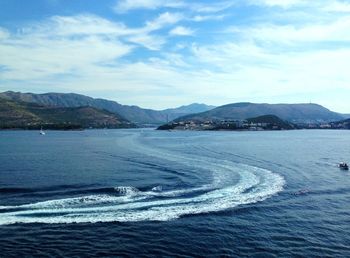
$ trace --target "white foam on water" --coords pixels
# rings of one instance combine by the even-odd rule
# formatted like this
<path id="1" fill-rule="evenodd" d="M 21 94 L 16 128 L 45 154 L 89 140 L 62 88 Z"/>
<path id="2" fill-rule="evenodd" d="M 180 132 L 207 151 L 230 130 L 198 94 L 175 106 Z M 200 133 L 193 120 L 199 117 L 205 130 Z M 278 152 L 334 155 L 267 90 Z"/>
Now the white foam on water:
<path id="1" fill-rule="evenodd" d="M 137 188 L 128 186 L 117 186 L 119 187 L 115 187 L 114 189 L 117 193 L 128 196 L 131 196 L 139 194 L 140 191 Z"/>
<path id="2" fill-rule="evenodd" d="M 162 186 L 155 186 L 157 187 L 153 187 L 152 190 L 152 191 L 157 192 L 161 192 L 162 190 Z"/>
<path id="3" fill-rule="evenodd" d="M 209 171 L 212 173 L 212 181 L 207 184 L 195 188 L 166 191 L 158 189 L 149 191 L 141 191 L 136 188 L 127 186 L 116 187 L 115 190 L 118 196 L 114 195 L 103 194 L 44 201 L 35 203 L 15 206 L 1 206 L 0 213 L 0 225 L 19 223 L 85 223 L 108 222 L 159 221 L 165 221 L 175 219 L 185 215 L 198 214 L 221 211 L 241 205 L 262 201 L 283 190 L 284 181 L 283 177 L 270 171 L 252 166 L 235 163 L 225 160 L 212 159 L 191 155 L 180 155 L 143 146 L 135 143 L 132 147 L 138 146 L 140 152 L 160 158 Z"/>

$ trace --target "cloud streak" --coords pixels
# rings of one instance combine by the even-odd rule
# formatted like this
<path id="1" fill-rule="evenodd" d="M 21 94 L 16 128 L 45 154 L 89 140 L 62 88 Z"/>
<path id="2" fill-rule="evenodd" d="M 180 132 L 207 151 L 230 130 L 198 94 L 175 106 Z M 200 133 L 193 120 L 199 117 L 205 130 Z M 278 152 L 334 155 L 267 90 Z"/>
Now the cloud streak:
<path id="1" fill-rule="evenodd" d="M 192 29 L 181 26 L 178 26 L 174 28 L 169 32 L 170 35 L 177 36 L 190 36 L 194 34 L 194 31 Z"/>
<path id="2" fill-rule="evenodd" d="M 121 1 L 117 1 L 116 5 L 114 6 L 114 10 L 118 13 L 122 13 L 137 9 L 152 9 L 150 10 L 161 8 L 181 8 L 187 6 L 184 1 L 172 0 L 119 0 Z"/>
<path id="3" fill-rule="evenodd" d="M 236 4 L 232 1 L 217 1 L 213 3 L 203 3 L 200 1 L 191 1 L 169 0 L 118 0 L 113 8 L 116 13 L 125 13 L 131 11 L 143 9 L 154 10 L 163 8 L 187 10 L 189 11 L 201 13 L 216 13 L 228 9 Z"/>

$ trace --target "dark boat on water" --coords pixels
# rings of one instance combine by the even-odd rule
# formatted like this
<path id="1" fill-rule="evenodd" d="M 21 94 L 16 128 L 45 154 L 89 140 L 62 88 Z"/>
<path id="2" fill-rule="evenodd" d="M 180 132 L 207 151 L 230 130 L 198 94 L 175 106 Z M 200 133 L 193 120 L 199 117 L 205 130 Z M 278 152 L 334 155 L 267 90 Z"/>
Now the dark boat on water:
<path id="1" fill-rule="evenodd" d="M 337 166 L 342 170 L 349 170 L 349 168 L 347 164 L 347 163 L 342 162 Z"/>

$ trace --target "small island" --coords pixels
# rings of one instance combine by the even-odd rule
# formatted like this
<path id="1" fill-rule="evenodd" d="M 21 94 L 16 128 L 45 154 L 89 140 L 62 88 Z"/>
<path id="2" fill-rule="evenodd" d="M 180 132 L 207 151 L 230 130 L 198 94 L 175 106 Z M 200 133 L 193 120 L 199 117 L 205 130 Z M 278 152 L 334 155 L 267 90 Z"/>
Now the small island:
<path id="1" fill-rule="evenodd" d="M 218 130 L 241 131 L 269 131 L 284 130 L 307 129 L 343 129 L 347 130 L 350 129 L 350 119 L 343 120 L 334 122 L 322 122 L 318 123 L 314 122 L 306 123 L 293 123 L 283 120 L 277 116 L 273 115 L 264 115 L 256 117 L 245 119 L 225 119 L 221 120 L 217 119 L 207 120 L 194 120 L 174 121 L 158 127 L 157 130 L 199 130 L 197 131 L 205 130 L 220 131 Z"/>
<path id="2" fill-rule="evenodd" d="M 283 120 L 278 117 L 274 115 L 265 115 L 263 116 L 255 117 L 242 120 L 235 120 L 231 119 L 221 120 L 216 119 L 203 121 L 197 120 L 180 121 L 178 122 L 175 121 L 158 127 L 158 130 L 226 130 L 253 131 L 276 130 L 286 130 L 297 129 L 296 125 Z"/>

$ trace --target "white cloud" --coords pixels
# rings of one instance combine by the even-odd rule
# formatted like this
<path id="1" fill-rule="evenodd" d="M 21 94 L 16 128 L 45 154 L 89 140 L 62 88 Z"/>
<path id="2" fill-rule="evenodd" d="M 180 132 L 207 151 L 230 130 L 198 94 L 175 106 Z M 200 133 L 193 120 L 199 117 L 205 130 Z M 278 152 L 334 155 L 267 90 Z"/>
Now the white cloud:
<path id="1" fill-rule="evenodd" d="M 295 6 L 300 4 L 307 3 L 307 0 L 250 0 L 250 3 L 253 4 L 259 5 L 274 6 L 278 7 L 287 8 Z"/>
<path id="2" fill-rule="evenodd" d="M 119 0 L 116 4 L 114 8 L 115 12 L 125 12 L 136 9 L 157 9 L 162 7 L 173 8 L 178 8 L 183 7 L 186 5 L 183 1 L 173 0 Z"/>
<path id="3" fill-rule="evenodd" d="M 170 35 L 177 36 L 190 36 L 194 34 L 194 31 L 192 29 L 181 26 L 178 26 L 176 27 L 169 32 Z"/>
<path id="4" fill-rule="evenodd" d="M 118 36 L 129 33 L 126 28 L 118 24 L 114 24 L 104 19 L 93 16 L 76 16 L 74 17 L 54 17 L 42 23 L 25 28 L 21 32 L 9 34 L 5 37 L 0 38 L 0 65 L 6 67 L 5 71 L 1 72 L 1 79 L 6 80 L 33 80 L 46 78 L 61 74 L 73 74 L 79 77 L 79 73 L 87 67 L 112 62 L 124 56 L 132 51 L 133 47 L 121 42 Z"/>
<path id="5" fill-rule="evenodd" d="M 331 1 L 330 3 L 324 6 L 323 5 L 323 10 L 330 12 L 333 12 L 346 13 L 350 12 L 350 3 L 346 2 L 336 1 Z"/>
<path id="6" fill-rule="evenodd" d="M 21 29 L 18 35 L 11 35 L 12 42 L 7 45 L 22 47 L 20 45 L 27 45 L 30 49 L 30 45 L 34 45 L 33 49 L 38 48 L 33 42 L 46 42 L 41 45 L 55 46 L 56 47 L 50 49 L 56 49 L 57 44 L 63 42 L 74 45 L 78 43 L 82 43 L 93 36 L 106 44 L 111 44 L 128 49 L 132 48 L 130 45 L 122 44 L 121 41 L 132 43 L 153 50 L 159 50 L 166 41 L 166 36 L 151 34 L 154 32 L 163 28 L 177 23 L 183 18 L 182 14 L 174 13 L 164 12 L 152 20 L 146 21 L 143 27 L 135 28 L 126 27 L 123 23 L 113 22 L 109 20 L 93 15 L 61 16 L 54 16 L 45 21 L 29 25 Z M 4 39 L 10 37 L 8 32 L 4 29 L 0 29 L 0 39 Z M 90 46 L 90 51 L 94 52 L 93 46 Z M 113 59 L 113 50 L 110 55 Z"/>
<path id="7" fill-rule="evenodd" d="M 0 26 L 0 40 L 1 40 L 5 39 L 9 37 L 9 33 L 5 28 L 1 28 Z"/>
<path id="8" fill-rule="evenodd" d="M 220 20 L 224 19 L 227 15 L 196 15 L 189 20 L 191 20 L 197 22 L 199 22 L 211 20 Z"/>
<path id="9" fill-rule="evenodd" d="M 147 22 L 143 28 L 137 29 L 132 30 L 131 36 L 127 37 L 128 41 L 141 45 L 151 50 L 160 50 L 162 46 L 166 43 L 166 37 L 162 36 L 151 34 L 153 32 L 164 28 L 165 27 L 173 25 L 177 23 L 183 19 L 183 15 L 179 13 L 172 13 L 166 12 L 161 14 L 153 20 Z"/>
<path id="10" fill-rule="evenodd" d="M 240 27 L 231 27 L 227 32 L 235 34 L 246 39 L 253 39 L 265 42 L 273 42 L 281 44 L 291 44 L 304 42 L 319 43 L 319 42 L 350 41 L 350 34 L 346 32 L 350 31 L 350 17 L 345 16 L 333 20 L 329 22 L 322 21 L 318 24 L 313 23 L 309 24 L 296 25 L 292 24 L 286 25 L 264 24 L 244 28 Z"/>
<path id="11" fill-rule="evenodd" d="M 45 37 L 51 36 L 56 37 L 63 37 L 78 36 L 82 37 L 94 35 L 96 36 L 109 35 L 110 37 L 123 36 L 132 34 L 137 33 L 137 30 L 127 28 L 124 24 L 112 22 L 106 19 L 93 15 L 78 15 L 74 16 L 54 16 L 44 21 L 31 24 L 19 30 L 22 35 L 30 35 L 40 37 L 40 36 Z"/>
<path id="12" fill-rule="evenodd" d="M 128 36 L 128 41 L 132 42 L 139 45 L 143 46 L 148 49 L 153 50 L 160 50 L 162 47 L 166 42 L 166 40 L 162 37 L 153 35 L 145 34 L 138 34 L 140 35 L 136 35 L 129 37 Z"/>
<path id="13" fill-rule="evenodd" d="M 34 34 L 38 35 L 41 34 L 45 36 L 50 35 L 66 37 L 71 36 L 101 35 L 114 37 L 117 36 L 123 36 L 145 34 L 155 31 L 176 23 L 184 18 L 182 14 L 176 13 L 164 12 L 152 20 L 146 21 L 144 27 L 134 28 L 128 28 L 122 23 L 113 22 L 109 20 L 93 15 L 60 16 L 54 16 L 44 22 L 33 24 L 22 29 L 22 32 L 26 34 Z"/>
<path id="14" fill-rule="evenodd" d="M 222 0 L 211 3 L 203 3 L 199 1 L 192 1 L 170 0 L 119 0 L 113 8 L 115 12 L 119 13 L 123 13 L 134 10 L 141 9 L 146 9 L 153 10 L 161 8 L 167 8 L 188 10 L 193 12 L 206 13 L 214 13 L 222 11 L 231 7 L 235 5 L 235 2 L 227 0 L 222 1 Z"/>
<path id="15" fill-rule="evenodd" d="M 193 52 L 195 59 L 199 61 L 197 67 L 205 67 L 210 71 L 216 71 L 211 74 L 210 78 L 220 85 L 220 92 L 223 98 L 226 96 L 234 96 L 240 99 L 248 98 L 248 100 L 265 99 L 270 100 L 275 96 L 299 95 L 316 97 L 321 92 L 331 92 L 335 89 L 342 91 L 350 91 L 350 87 L 348 83 L 350 76 L 346 69 L 350 64 L 350 48 L 341 48 L 334 50 L 328 50 L 316 49 L 308 51 L 296 52 L 291 50 L 285 49 L 278 51 L 272 51 L 248 42 L 244 42 L 237 44 L 228 42 L 223 44 L 204 46 L 193 46 Z M 192 78 L 193 83 L 199 78 Z M 320 102 L 327 100 L 323 98 L 319 100 Z M 331 93 L 327 96 L 331 99 Z"/>
<path id="16" fill-rule="evenodd" d="M 24 35 L 21 39 L 11 38 L 4 42 L 0 42 L 0 53 L 7 53 L 0 59 L 0 65 L 4 66 L 8 69 L 1 75 L 1 79 L 12 80 L 28 80 L 48 77 L 60 74 L 68 74 L 73 73 L 79 76 L 79 72 L 87 66 L 103 63 L 111 62 L 129 53 L 132 48 L 115 40 L 112 41 L 103 39 L 99 37 L 90 36 L 83 39 L 76 40 L 72 39 L 61 39 L 41 38 L 34 37 L 30 35 Z"/>
<path id="17" fill-rule="evenodd" d="M 172 13 L 166 12 L 161 14 L 157 17 L 157 18 L 151 21 L 146 22 L 146 25 L 144 29 L 146 31 L 153 31 L 158 30 L 168 25 L 171 25 L 176 23 L 183 19 L 183 15 L 179 13 Z"/>
<path id="18" fill-rule="evenodd" d="M 146 22 L 144 27 L 136 28 L 129 28 L 122 24 L 113 22 L 94 15 L 82 15 L 67 17 L 55 16 L 43 22 L 30 25 L 21 29 L 16 33 L 10 33 L 4 29 L 0 28 L 0 66 L 4 68 L 0 73 L 0 80 L 12 83 L 21 81 L 32 84 L 44 82 L 48 85 L 52 85 L 54 80 L 56 88 L 80 87 L 87 90 L 103 89 L 112 89 L 119 80 L 128 81 L 125 87 L 139 86 L 132 82 L 136 80 L 133 76 L 128 77 L 134 68 L 140 67 L 140 65 L 134 64 L 125 65 L 120 59 L 133 51 L 136 43 L 152 50 L 159 50 L 166 40 L 163 36 L 151 33 L 155 31 L 178 22 L 183 17 L 179 14 L 165 12 L 153 20 Z M 146 70 L 153 71 L 152 65 Z M 149 76 L 145 76 L 147 80 L 151 80 Z M 136 81 L 141 82 L 142 77 Z M 159 68 L 155 69 L 159 72 Z"/>
<path id="19" fill-rule="evenodd" d="M 200 13 L 217 13 L 223 11 L 232 7 L 236 5 L 236 2 L 234 1 L 216 1 L 213 3 L 209 3 L 211 4 L 206 3 L 206 4 L 198 2 L 192 3 L 187 7 L 193 11 Z"/>
<path id="20" fill-rule="evenodd" d="M 115 63 L 119 59 L 130 53 L 133 49 L 135 44 L 140 45 L 152 50 L 159 50 L 166 41 L 165 37 L 160 35 L 154 35 L 151 33 L 165 27 L 177 23 L 183 17 L 179 14 L 166 12 L 161 14 L 153 20 L 147 21 L 144 27 L 136 28 L 129 28 L 121 23 L 112 22 L 108 20 L 94 15 L 60 16 L 55 16 L 45 21 L 26 26 L 17 32 L 10 34 L 7 30 L 0 28 L 0 65 L 7 68 L 0 75 L 2 80 L 34 80 L 52 77 L 60 74 L 63 75 L 81 76 L 87 68 L 111 63 Z"/>

